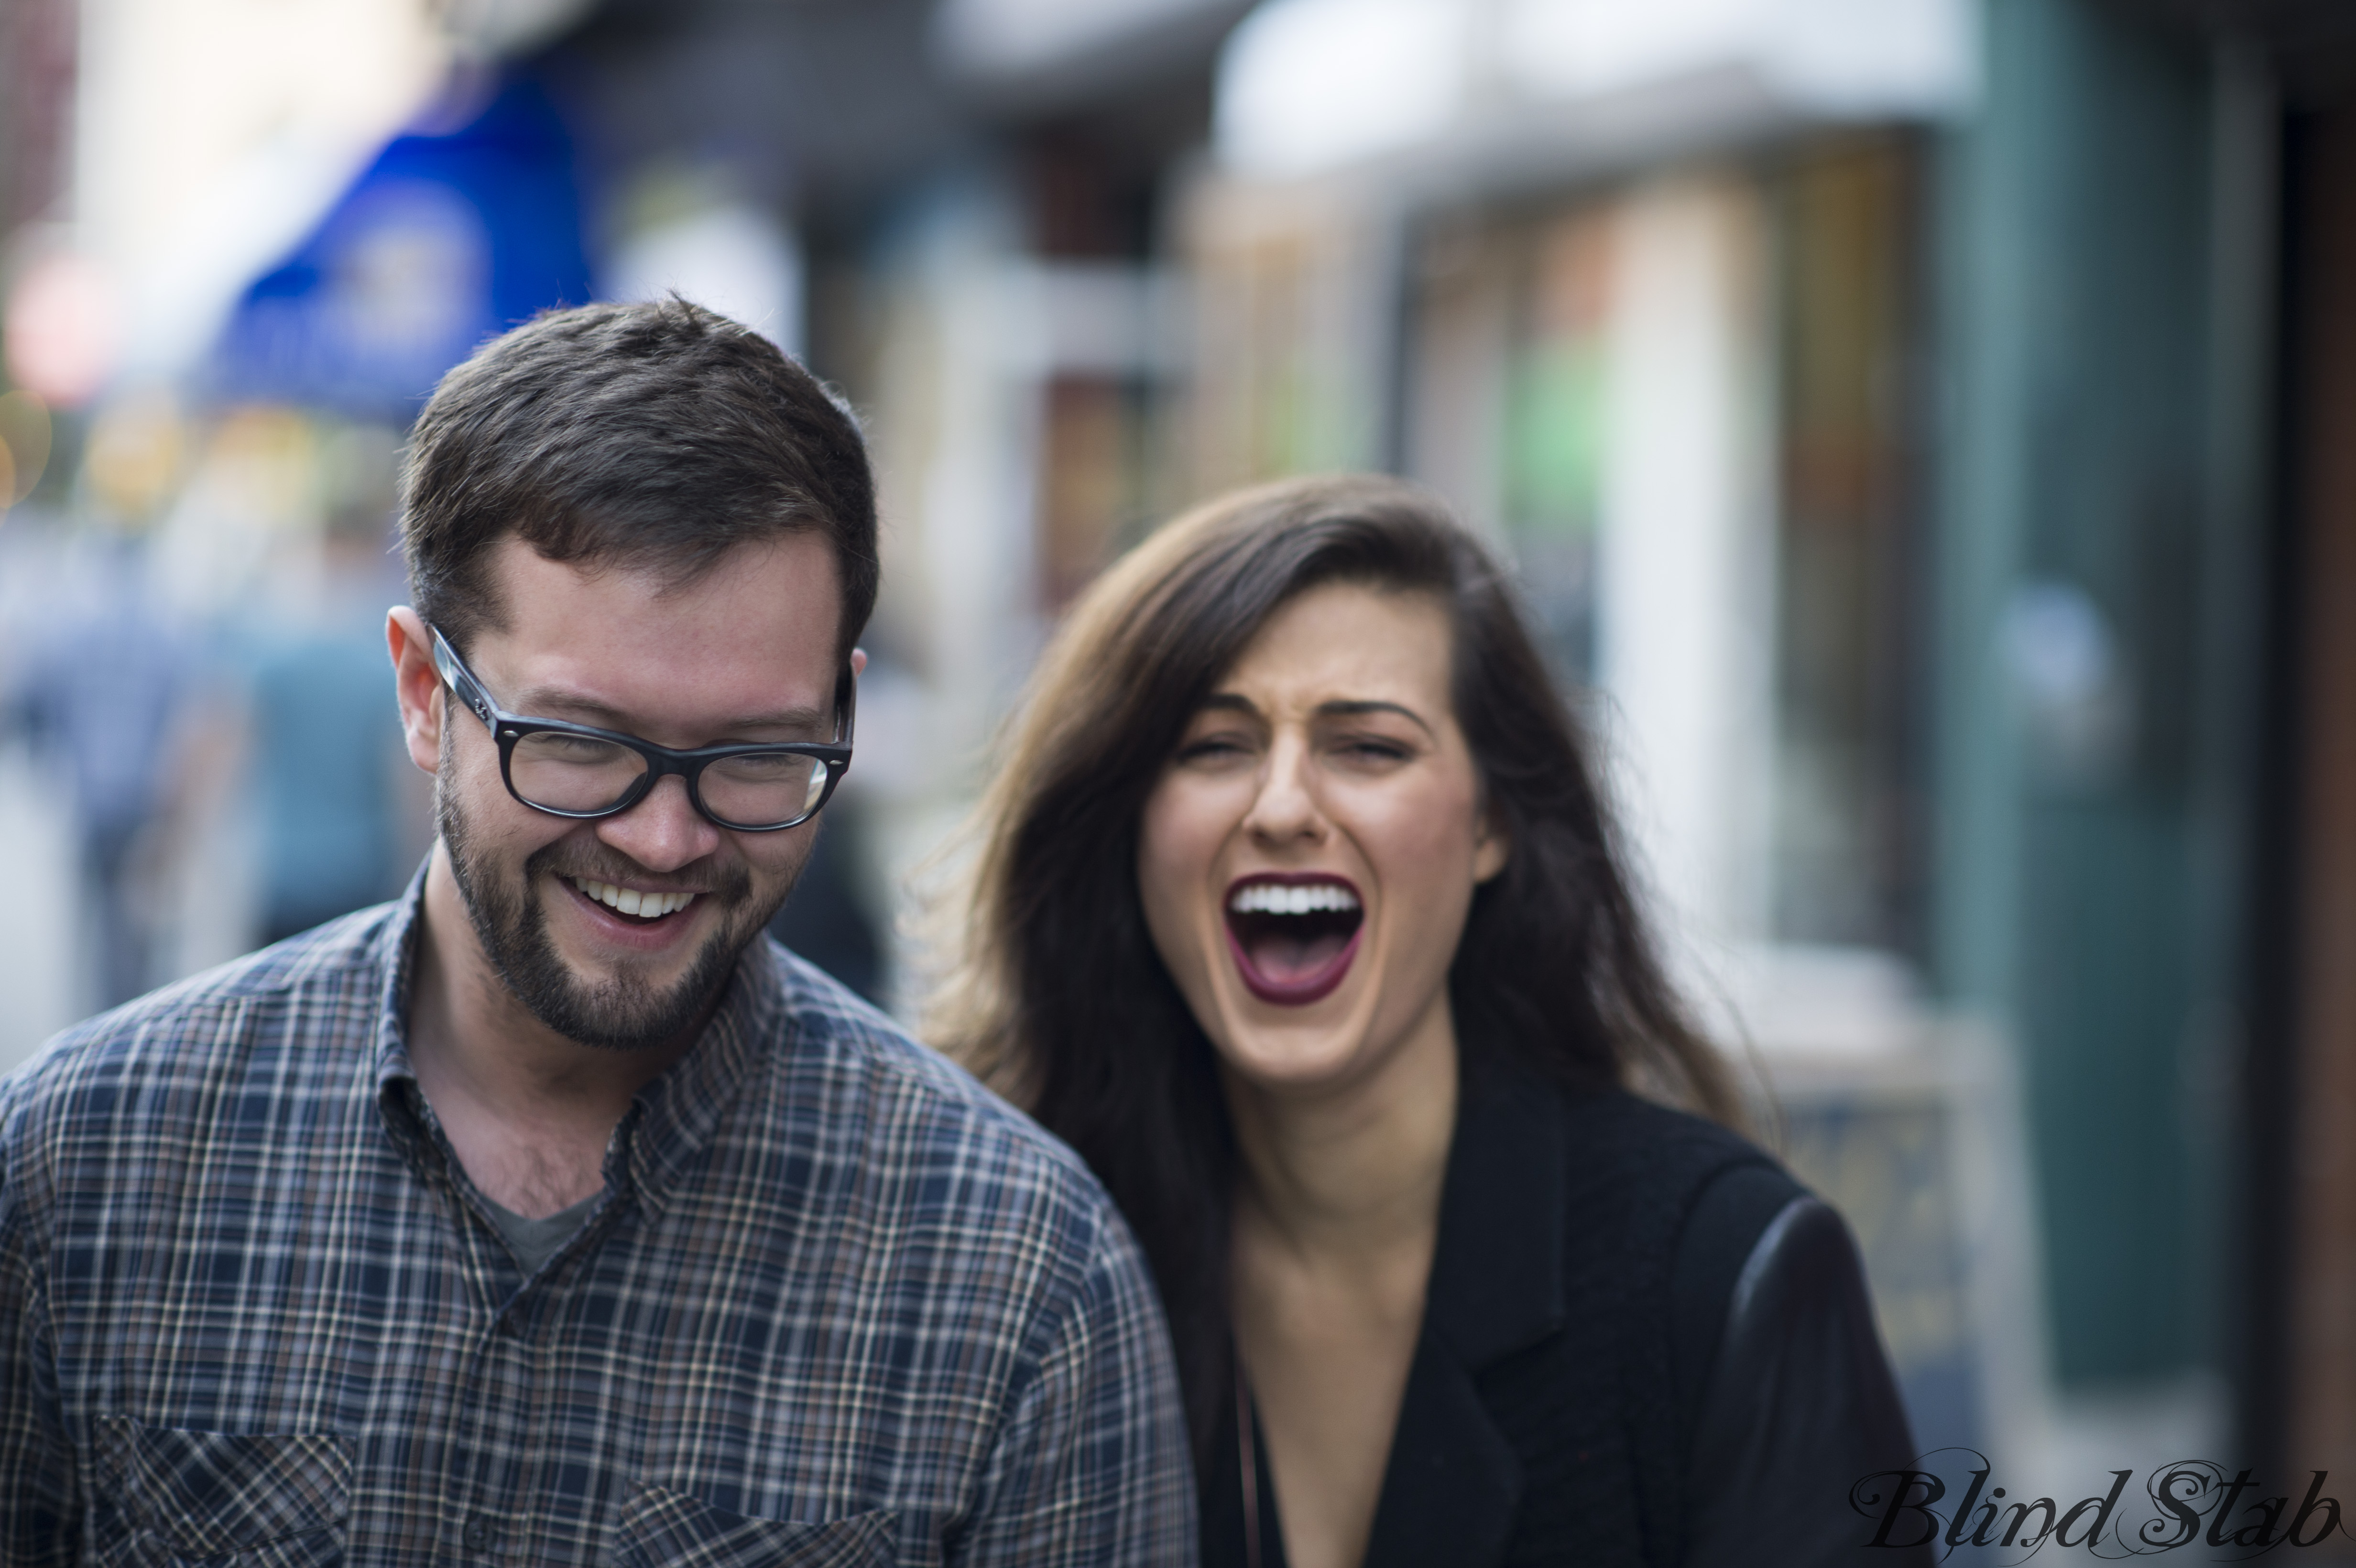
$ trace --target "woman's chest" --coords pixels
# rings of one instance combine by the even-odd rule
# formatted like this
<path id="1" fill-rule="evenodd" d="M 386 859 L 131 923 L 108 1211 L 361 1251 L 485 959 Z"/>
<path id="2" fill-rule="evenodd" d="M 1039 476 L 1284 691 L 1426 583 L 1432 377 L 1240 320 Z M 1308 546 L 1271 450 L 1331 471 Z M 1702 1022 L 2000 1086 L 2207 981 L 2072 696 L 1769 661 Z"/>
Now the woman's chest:
<path id="1" fill-rule="evenodd" d="M 1270 1512 L 1280 1512 L 1285 1555 L 1291 1568 L 1355 1568 L 1364 1558 L 1423 1319 L 1420 1279 L 1410 1291 L 1320 1290 L 1315 1281 L 1256 1276 L 1239 1268 L 1236 1320 L 1237 1346 L 1271 1480 Z"/>

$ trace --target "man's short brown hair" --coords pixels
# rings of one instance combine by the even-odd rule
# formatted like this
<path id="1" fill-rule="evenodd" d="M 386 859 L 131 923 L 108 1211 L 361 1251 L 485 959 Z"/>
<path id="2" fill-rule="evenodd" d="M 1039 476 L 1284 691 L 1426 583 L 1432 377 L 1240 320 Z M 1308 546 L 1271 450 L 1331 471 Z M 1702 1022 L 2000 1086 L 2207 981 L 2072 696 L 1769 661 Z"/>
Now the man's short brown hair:
<path id="1" fill-rule="evenodd" d="M 490 545 L 512 532 L 552 561 L 651 569 L 680 585 L 695 581 L 736 546 L 805 529 L 823 533 L 834 547 L 842 600 L 839 654 L 845 658 L 873 608 L 878 575 L 873 484 L 862 436 L 851 413 L 821 383 L 761 336 L 709 310 L 675 297 L 653 304 L 598 304 L 549 312 L 487 344 L 444 378 L 414 426 L 403 471 L 402 529 L 413 603 L 421 616 L 463 650 L 477 631 L 505 620 L 485 567 Z"/>

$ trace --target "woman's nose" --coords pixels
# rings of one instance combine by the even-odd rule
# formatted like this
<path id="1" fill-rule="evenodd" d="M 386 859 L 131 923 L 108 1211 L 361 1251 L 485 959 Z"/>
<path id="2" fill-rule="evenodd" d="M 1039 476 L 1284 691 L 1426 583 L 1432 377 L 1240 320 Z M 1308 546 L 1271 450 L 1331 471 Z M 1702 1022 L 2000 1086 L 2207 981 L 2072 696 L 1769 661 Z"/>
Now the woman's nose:
<path id="1" fill-rule="evenodd" d="M 1269 751 L 1252 806 L 1244 826 L 1258 837 L 1275 842 L 1322 837 L 1324 826 L 1322 809 L 1312 786 L 1306 746 L 1281 741 Z"/>

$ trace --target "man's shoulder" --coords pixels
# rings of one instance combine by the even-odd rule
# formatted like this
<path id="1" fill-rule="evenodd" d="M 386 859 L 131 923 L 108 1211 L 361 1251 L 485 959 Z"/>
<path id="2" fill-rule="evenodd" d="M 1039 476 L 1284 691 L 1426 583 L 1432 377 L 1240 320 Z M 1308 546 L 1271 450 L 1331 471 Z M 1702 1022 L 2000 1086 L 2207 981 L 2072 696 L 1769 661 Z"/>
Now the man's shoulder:
<path id="1" fill-rule="evenodd" d="M 229 1078 L 251 1070 L 251 1048 L 266 1035 L 286 1043 L 323 1044 L 334 1039 L 366 1040 L 381 994 L 385 926 L 399 906 L 389 904 L 356 912 L 272 946 L 160 988 L 63 1030 L 0 1083 L 0 1137 L 16 1140 L 29 1118 L 137 1113 L 153 1117 L 183 1093 L 216 1093 Z M 327 1052 L 308 1053 L 313 1070 L 327 1068 Z"/>
<path id="2" fill-rule="evenodd" d="M 825 1119 L 842 1156 L 861 1157 L 867 1179 L 903 1182 L 931 1197 L 1002 1205 L 1014 1194 L 1013 1208 L 1034 1211 L 1044 1205 L 1094 1232 L 1114 1211 L 1095 1177 L 1076 1154 L 948 1059 L 912 1038 L 897 1022 L 806 961 L 772 944 L 769 950 L 785 989 L 785 1048 L 770 1057 L 769 1071 L 794 1100 L 823 1100 Z"/>

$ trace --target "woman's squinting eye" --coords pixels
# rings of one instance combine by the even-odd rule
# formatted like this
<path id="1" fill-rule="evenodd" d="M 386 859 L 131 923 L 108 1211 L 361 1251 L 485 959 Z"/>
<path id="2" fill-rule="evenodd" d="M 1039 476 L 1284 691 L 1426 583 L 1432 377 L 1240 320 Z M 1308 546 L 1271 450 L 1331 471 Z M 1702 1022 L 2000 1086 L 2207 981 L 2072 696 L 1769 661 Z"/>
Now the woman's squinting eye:
<path id="1" fill-rule="evenodd" d="M 1247 738 L 1232 731 L 1222 731 L 1194 738 L 1181 744 L 1175 759 L 1182 763 L 1215 763 L 1244 756 L 1248 751 Z"/>
<path id="2" fill-rule="evenodd" d="M 1414 749 L 1408 742 L 1381 735 L 1358 734 L 1342 738 L 1336 742 L 1335 750 L 1347 760 L 1367 763 L 1386 763 L 1406 761 L 1414 754 Z"/>

